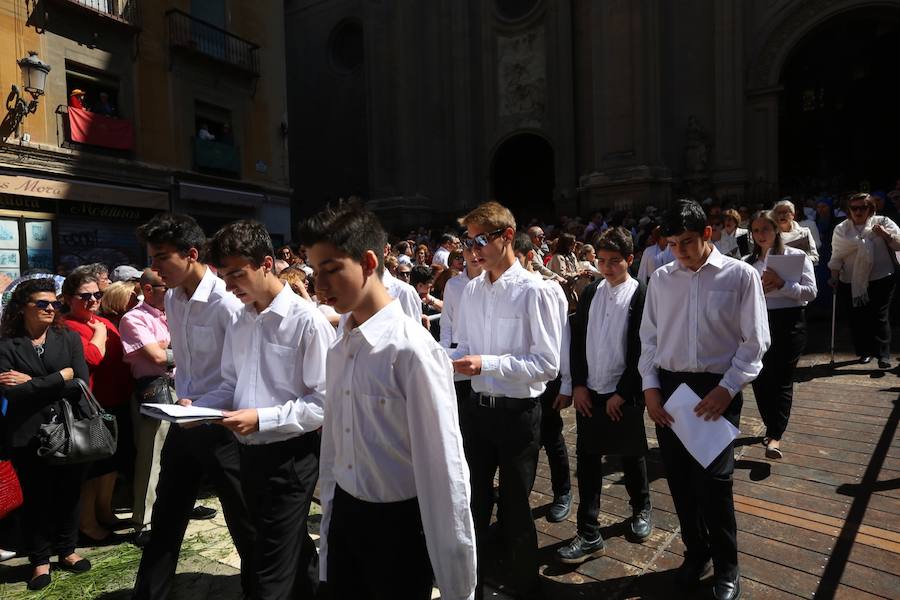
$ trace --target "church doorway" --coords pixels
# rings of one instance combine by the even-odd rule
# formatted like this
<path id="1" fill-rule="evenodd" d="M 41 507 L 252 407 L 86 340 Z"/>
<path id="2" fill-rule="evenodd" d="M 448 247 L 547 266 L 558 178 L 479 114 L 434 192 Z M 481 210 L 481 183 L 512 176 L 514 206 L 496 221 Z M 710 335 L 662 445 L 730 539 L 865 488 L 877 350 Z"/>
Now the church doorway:
<path id="1" fill-rule="evenodd" d="M 900 176 L 900 111 L 897 107 L 900 89 L 900 11 L 894 9 L 860 9 L 833 17 L 807 35 L 788 56 L 781 73 L 782 92 L 779 109 L 779 173 L 782 193 L 798 195 L 823 192 L 836 193 L 853 190 L 891 190 Z"/>
<path id="2" fill-rule="evenodd" d="M 491 167 L 491 189 L 492 197 L 512 210 L 520 224 L 525 225 L 535 218 L 545 219 L 554 216 L 555 165 L 553 148 L 546 139 L 534 133 L 518 133 L 506 139 L 495 151 Z"/>

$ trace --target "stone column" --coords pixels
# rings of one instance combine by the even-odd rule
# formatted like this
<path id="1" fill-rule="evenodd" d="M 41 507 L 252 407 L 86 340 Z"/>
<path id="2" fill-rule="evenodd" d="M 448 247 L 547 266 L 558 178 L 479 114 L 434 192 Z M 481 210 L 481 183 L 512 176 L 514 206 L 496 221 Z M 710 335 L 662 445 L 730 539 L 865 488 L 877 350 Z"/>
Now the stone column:
<path id="1" fill-rule="evenodd" d="M 748 201 L 752 203 L 765 203 L 773 199 L 777 189 L 779 175 L 778 170 L 779 153 L 778 110 L 779 95 L 783 88 L 781 86 L 749 91 L 747 96 L 746 125 L 749 136 L 747 147 L 748 154 L 747 167 L 747 191 Z"/>
<path id="2" fill-rule="evenodd" d="M 715 119 L 713 175 L 712 180 L 715 193 L 720 199 L 739 199 L 743 194 L 746 175 L 744 169 L 743 142 L 743 96 L 744 92 L 742 62 L 743 51 L 742 30 L 742 8 L 740 0 L 715 0 L 714 5 L 714 45 L 715 67 L 714 79 L 715 101 Z"/>

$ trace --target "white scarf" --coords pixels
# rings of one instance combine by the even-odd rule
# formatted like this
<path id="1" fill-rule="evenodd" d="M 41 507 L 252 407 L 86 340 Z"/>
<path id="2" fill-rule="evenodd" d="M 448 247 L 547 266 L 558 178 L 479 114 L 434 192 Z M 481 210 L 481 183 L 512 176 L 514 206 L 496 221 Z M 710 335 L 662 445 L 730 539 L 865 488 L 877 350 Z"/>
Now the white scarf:
<path id="1" fill-rule="evenodd" d="M 832 260 L 848 261 L 851 257 L 854 262 L 851 281 L 851 290 L 852 302 L 854 306 L 866 305 L 869 300 L 867 292 L 870 274 L 874 264 L 874 245 L 876 236 L 872 230 L 874 225 L 881 221 L 878 217 L 872 216 L 865 223 L 862 232 L 858 232 L 852 219 L 845 220 L 835 228 L 832 243 Z"/>

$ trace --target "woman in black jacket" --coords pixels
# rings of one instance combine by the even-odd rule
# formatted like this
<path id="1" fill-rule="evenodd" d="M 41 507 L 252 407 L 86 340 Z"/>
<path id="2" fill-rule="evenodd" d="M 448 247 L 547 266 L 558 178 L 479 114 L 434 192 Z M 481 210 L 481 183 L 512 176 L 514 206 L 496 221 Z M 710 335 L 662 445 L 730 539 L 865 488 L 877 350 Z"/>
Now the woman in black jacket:
<path id="1" fill-rule="evenodd" d="M 54 282 L 50 279 L 34 279 L 22 283 L 16 288 L 0 322 L 0 391 L 7 401 L 6 415 L 3 420 L 5 449 L 17 472 L 24 496 L 23 519 L 24 540 L 33 570 L 28 586 L 32 590 L 42 589 L 50 583 L 50 556 L 55 553 L 59 558 L 59 568 L 79 573 L 90 570 L 90 562 L 75 553 L 78 529 L 80 488 L 84 473 L 84 465 L 51 466 L 38 457 L 36 435 L 40 426 L 51 420 L 56 402 L 63 397 L 77 403 L 80 398 L 79 389 L 73 380 L 77 378 L 87 381 L 88 372 L 78 335 L 55 324 L 56 314 L 61 305 L 57 300 Z"/>

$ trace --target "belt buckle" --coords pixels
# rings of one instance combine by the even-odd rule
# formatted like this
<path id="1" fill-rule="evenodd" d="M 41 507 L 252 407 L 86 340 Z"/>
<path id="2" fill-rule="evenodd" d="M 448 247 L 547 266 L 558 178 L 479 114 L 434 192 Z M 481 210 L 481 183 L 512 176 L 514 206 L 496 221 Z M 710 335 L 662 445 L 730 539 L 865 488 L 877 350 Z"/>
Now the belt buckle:
<path id="1" fill-rule="evenodd" d="M 478 405 L 481 407 L 490 408 L 492 409 L 496 407 L 495 396 L 491 396 L 482 394 L 479 394 L 479 398 Z M 489 402 L 485 402 L 486 399 Z"/>

